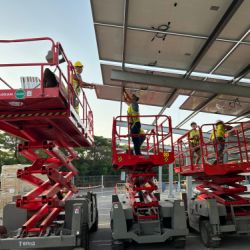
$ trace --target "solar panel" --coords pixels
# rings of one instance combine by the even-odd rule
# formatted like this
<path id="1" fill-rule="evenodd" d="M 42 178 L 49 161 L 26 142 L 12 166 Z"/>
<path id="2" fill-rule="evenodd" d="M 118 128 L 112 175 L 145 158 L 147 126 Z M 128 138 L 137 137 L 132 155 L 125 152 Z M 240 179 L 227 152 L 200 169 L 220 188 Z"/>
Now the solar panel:
<path id="1" fill-rule="evenodd" d="M 244 98 L 220 95 L 217 97 L 208 104 L 202 111 L 205 112 L 217 114 L 236 116 L 243 114 L 249 110 L 250 106 L 250 99 L 248 98 Z M 197 110 L 201 104 L 206 102 L 208 99 L 207 97 L 197 96 L 191 96 L 181 105 L 180 109 L 191 110 Z"/>
<path id="2" fill-rule="evenodd" d="M 211 39 L 216 26 L 220 30 L 206 51 L 200 58 L 191 71 L 189 78 L 196 79 L 213 82 L 227 82 L 231 80 L 215 79 L 215 74 L 233 77 L 240 77 L 237 81 L 243 77 L 250 82 L 250 73 L 245 73 L 242 77 L 238 74 L 249 65 L 250 39 L 249 13 L 250 1 L 239 1 L 225 0 L 202 1 L 196 0 L 183 1 L 179 0 L 172 1 L 160 0 L 127 0 L 128 6 L 128 11 L 125 10 L 125 0 L 91 0 L 93 16 L 100 60 L 105 60 L 123 63 L 126 71 L 134 71 L 149 74 L 170 75 L 158 71 L 158 67 L 165 69 L 180 69 L 188 72 L 205 44 Z M 167 106 L 171 105 L 178 95 L 188 95 L 189 97 L 179 108 L 196 111 L 213 95 L 211 93 L 188 90 L 146 86 L 131 82 L 125 83 L 110 80 L 110 71 L 118 67 L 102 65 L 102 73 L 105 87 L 98 93 L 99 98 L 109 98 L 120 101 L 121 86 L 125 86 L 132 91 L 147 92 L 151 98 L 147 98 L 145 93 L 140 102 L 150 105 L 164 106 L 171 95 L 175 96 Z M 250 100 L 246 98 L 240 98 L 236 96 L 223 96 L 219 93 L 202 111 L 207 112 L 238 116 L 250 110 Z M 152 72 L 128 68 L 128 64 L 147 66 L 152 66 Z M 206 77 L 192 75 L 192 71 L 211 74 Z M 117 92 L 113 95 L 108 92 L 112 90 Z M 178 78 L 184 76 L 171 74 Z M 220 29 L 223 22 L 226 24 Z"/>
<path id="3" fill-rule="evenodd" d="M 188 68 L 220 19 L 232 2 L 228 0 L 207 1 L 193 0 L 186 1 L 144 0 L 139 0 L 135 1 L 129 1 L 127 34 L 126 43 L 126 55 L 125 62 L 134 64 L 147 65 L 155 61 L 157 66 L 167 68 L 186 69 Z M 91 0 L 96 33 L 99 49 L 99 55 L 101 60 L 122 61 L 123 39 L 123 28 L 124 0 Z M 219 37 L 220 41 L 216 41 L 213 45 L 197 68 L 197 71 L 209 72 L 213 67 L 249 28 L 248 10 L 250 9 L 250 1 L 245 1 L 228 24 Z M 237 52 L 233 53 L 231 59 L 221 66 L 217 73 L 233 75 L 246 64 L 247 58 L 249 51 L 250 37 L 246 37 L 243 42 L 247 42 L 247 45 L 242 44 L 237 47 Z M 237 67 L 233 67 L 235 59 L 238 63 Z M 170 32 L 162 35 L 161 31 Z"/>
<path id="4" fill-rule="evenodd" d="M 131 94 L 135 94 L 140 98 L 139 103 L 142 104 L 154 106 L 163 106 L 165 102 L 166 98 L 167 98 L 171 95 L 170 94 L 165 92 L 156 92 L 147 90 L 147 91 L 140 90 L 133 88 L 126 87 L 126 91 Z M 95 87 L 97 98 L 115 101 L 121 101 L 122 89 L 122 87 L 120 86 L 97 85 L 96 84 L 96 89 Z"/>

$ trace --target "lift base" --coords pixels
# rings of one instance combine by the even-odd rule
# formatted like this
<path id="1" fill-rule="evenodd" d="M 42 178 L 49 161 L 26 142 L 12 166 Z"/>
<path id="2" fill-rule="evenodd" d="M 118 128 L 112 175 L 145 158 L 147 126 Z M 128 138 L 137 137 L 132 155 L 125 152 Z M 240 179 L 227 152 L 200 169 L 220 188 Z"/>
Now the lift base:
<path id="1" fill-rule="evenodd" d="M 243 211 L 250 210 L 250 204 L 234 205 L 226 206 L 217 202 L 213 199 L 202 200 L 194 199 L 189 201 L 188 210 L 189 226 L 199 232 L 203 242 L 206 247 L 219 247 L 222 235 L 227 233 L 244 234 L 250 234 L 250 216 L 242 215 L 241 217 L 239 211 Z"/>
<path id="2" fill-rule="evenodd" d="M 27 215 L 27 211 L 17 208 L 14 203 L 8 204 L 4 209 L 4 218 L 3 223 L 7 230 L 7 235 L 1 235 L 0 244 L 0 249 L 24 249 L 46 248 L 50 249 L 54 247 L 62 247 L 83 248 L 88 250 L 89 240 L 89 231 L 96 231 L 98 226 L 98 217 L 96 195 L 89 192 L 87 195 L 79 195 L 72 198 L 65 202 L 65 212 L 59 215 L 56 221 L 53 222 L 45 234 L 35 237 L 29 237 L 21 238 L 17 237 L 19 228 L 29 215 Z M 16 214 L 11 221 L 9 218 L 9 213 Z"/>
<path id="3" fill-rule="evenodd" d="M 113 202 L 111 212 L 111 221 L 112 237 L 114 242 L 125 241 L 134 241 L 140 244 L 149 243 L 159 243 L 164 242 L 169 239 L 181 238 L 183 242 L 183 248 L 185 245 L 185 238 L 188 233 L 186 222 L 184 207 L 184 203 L 178 200 L 172 201 L 159 201 L 159 218 L 150 220 L 149 219 L 143 220 L 135 220 L 132 207 L 129 205 L 129 201 L 124 197 L 115 195 L 113 198 Z M 115 244 L 114 249 L 117 249 L 117 244 Z"/>

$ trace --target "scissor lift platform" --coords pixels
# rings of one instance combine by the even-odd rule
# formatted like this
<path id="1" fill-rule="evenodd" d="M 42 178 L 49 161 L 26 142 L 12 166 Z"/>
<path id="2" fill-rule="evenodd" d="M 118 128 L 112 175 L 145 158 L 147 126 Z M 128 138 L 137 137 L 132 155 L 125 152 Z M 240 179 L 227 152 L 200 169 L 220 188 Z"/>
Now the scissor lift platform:
<path id="1" fill-rule="evenodd" d="M 195 146 L 192 144 L 189 132 L 179 138 L 175 144 L 175 171 L 184 176 L 192 176 L 198 184 L 195 188 L 197 192 L 193 197 L 188 197 L 188 218 L 190 227 L 200 232 L 201 238 L 206 247 L 219 247 L 223 233 L 250 234 L 250 198 L 243 193 L 248 189 L 240 183 L 245 180 L 244 173 L 250 172 L 250 139 L 249 132 L 250 122 L 243 122 L 224 125 L 232 128 L 226 133 L 224 142 L 216 139 L 216 124 L 203 125 L 199 130 L 199 143 Z M 204 131 L 210 131 L 215 134 L 215 139 L 212 141 L 205 137 Z M 223 157 L 219 155 L 218 147 L 224 146 Z M 200 161 L 196 160 L 195 152 L 200 156 Z"/>
<path id="2" fill-rule="evenodd" d="M 126 185 L 126 191 L 122 194 L 113 195 L 111 213 L 112 248 L 117 250 L 125 248 L 125 242 L 130 241 L 134 241 L 141 244 L 146 243 L 156 243 L 163 242 L 172 238 L 176 247 L 185 247 L 185 238 L 188 232 L 186 225 L 184 206 L 184 202 L 180 200 L 167 200 L 161 199 L 155 179 L 156 175 L 155 168 L 173 163 L 174 157 L 172 142 L 172 135 L 171 118 L 163 115 L 161 116 L 139 116 L 143 122 L 155 119 L 157 124 L 150 126 L 153 128 L 138 135 L 131 134 L 129 124 L 130 117 L 116 117 L 113 122 L 113 133 L 112 137 L 113 141 L 113 166 L 116 170 L 121 168 L 127 172 Z M 141 150 L 142 155 L 134 155 L 131 141 L 134 136 L 141 138 Z M 128 127 L 122 128 L 118 125 L 122 123 L 127 123 Z M 119 143 L 122 148 L 119 149 Z M 142 142 L 143 137 L 144 143 Z"/>
<path id="3" fill-rule="evenodd" d="M 0 249 L 25 248 L 32 248 L 73 247 L 89 249 L 89 230 L 98 230 L 98 216 L 96 195 L 89 193 L 85 195 L 77 195 L 78 189 L 71 181 L 79 172 L 71 162 L 78 157 L 74 147 L 89 147 L 94 144 L 93 123 L 93 114 L 84 93 L 81 99 L 76 93 L 72 85 L 72 75 L 75 71 L 73 66 L 66 56 L 61 45 L 46 37 L 42 38 L 11 40 L 0 40 L 0 43 L 25 43 L 44 41 L 50 42 L 52 47 L 49 53 L 53 56 L 48 62 L 40 63 L 24 63 L 0 64 L 0 67 L 19 67 L 19 71 L 24 67 L 39 67 L 41 73 L 40 77 L 28 77 L 30 82 L 34 78 L 37 85 L 32 87 L 23 84 L 22 89 L 14 89 L 4 79 L 0 79 L 9 89 L 0 89 L 0 130 L 19 138 L 21 142 L 18 146 L 18 152 L 30 161 L 31 165 L 17 171 L 17 178 L 34 185 L 34 189 L 22 196 L 15 197 L 15 202 L 4 209 L 3 225 L 0 229 Z M 45 67 L 55 67 L 54 73 L 50 71 L 51 76 L 50 84 L 46 84 L 45 73 Z M 65 63 L 67 68 L 64 72 L 59 63 Z M 42 179 L 38 174 L 47 176 L 47 180 Z M 25 77 L 20 77 L 23 83 Z M 76 112 L 78 104 L 80 109 Z"/>
<path id="4" fill-rule="evenodd" d="M 16 99 L 16 93 L 21 90 L 10 89 L 12 90 L 0 90 L 0 125 L 2 130 L 26 140 L 37 141 L 57 141 L 58 146 L 63 147 L 66 145 L 72 147 L 87 147 L 93 145 L 93 115 L 85 97 L 83 105 L 85 105 L 84 110 L 84 119 L 80 119 L 79 115 L 68 100 L 67 94 L 65 89 L 62 85 L 57 87 L 49 88 L 26 89 L 22 90 L 24 94 L 23 99 Z M 27 138 L 28 134 L 31 138 Z"/>

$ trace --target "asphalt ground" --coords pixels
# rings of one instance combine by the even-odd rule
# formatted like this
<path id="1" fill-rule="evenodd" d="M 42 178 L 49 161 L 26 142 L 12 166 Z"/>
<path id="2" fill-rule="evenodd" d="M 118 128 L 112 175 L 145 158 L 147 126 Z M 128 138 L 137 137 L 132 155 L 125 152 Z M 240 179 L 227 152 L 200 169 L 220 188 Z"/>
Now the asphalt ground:
<path id="1" fill-rule="evenodd" d="M 103 192 L 97 190 L 98 199 L 99 219 L 99 230 L 91 235 L 90 250 L 111 250 L 111 244 L 112 240 L 109 219 L 111 203 L 111 199 L 113 191 L 113 189 L 109 189 L 104 189 Z M 226 235 L 222 240 L 220 250 L 250 250 L 250 236 L 244 235 L 245 236 L 230 235 Z M 128 250 L 132 250 L 134 249 L 139 250 L 143 250 L 147 249 L 156 250 L 160 249 L 177 250 L 173 247 L 171 242 L 167 242 L 163 244 L 150 244 L 144 245 L 146 244 L 140 245 L 134 243 L 127 247 Z M 190 233 L 187 237 L 186 241 L 186 245 L 185 250 L 206 250 L 207 248 L 201 242 L 199 235 L 194 233 Z"/>
<path id="2" fill-rule="evenodd" d="M 113 188 L 107 188 L 102 191 L 101 189 L 97 190 L 96 191 L 98 199 L 99 221 L 99 228 L 97 232 L 90 235 L 90 250 L 111 250 L 111 245 L 112 241 L 109 217 L 110 219 L 110 213 L 111 201 L 113 192 Z M 221 245 L 220 250 L 250 250 L 250 236 L 245 235 L 243 236 L 228 235 L 223 238 Z M 140 244 L 133 243 L 127 247 L 127 250 L 156 250 L 160 249 L 177 250 L 172 245 L 170 241 L 165 242 L 167 243 L 161 244 Z M 190 233 L 187 237 L 185 250 L 205 250 L 209 248 L 204 247 L 200 239 L 199 235 L 194 233 Z M 71 249 L 65 248 L 52 248 L 55 250 L 69 250 Z"/>

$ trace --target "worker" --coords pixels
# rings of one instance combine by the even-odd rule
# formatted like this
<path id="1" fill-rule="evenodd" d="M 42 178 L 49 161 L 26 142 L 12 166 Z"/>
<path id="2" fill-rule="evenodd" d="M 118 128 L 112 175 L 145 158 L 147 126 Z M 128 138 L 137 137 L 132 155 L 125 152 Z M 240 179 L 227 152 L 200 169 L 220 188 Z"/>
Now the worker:
<path id="1" fill-rule="evenodd" d="M 199 140 L 200 137 L 198 127 L 196 122 L 192 122 L 190 125 L 192 129 L 189 132 L 189 136 L 191 151 L 192 164 L 196 165 L 198 164 L 201 157 L 201 152 Z"/>
<path id="2" fill-rule="evenodd" d="M 59 80 L 57 76 L 56 76 L 54 72 L 52 72 L 49 68 L 45 68 L 43 76 L 43 84 L 44 88 L 46 88 L 57 87 L 59 84 Z M 53 64 L 53 54 L 52 50 L 49 50 L 45 58 L 49 64 Z"/>
<path id="3" fill-rule="evenodd" d="M 74 64 L 74 70 L 72 78 L 72 83 L 75 93 L 73 96 L 73 105 L 78 114 L 79 112 L 79 100 L 80 90 L 81 88 L 85 88 L 94 89 L 95 87 L 95 85 L 93 84 L 87 83 L 82 80 L 81 74 L 83 70 L 83 65 L 80 61 L 76 61 Z"/>
<path id="4" fill-rule="evenodd" d="M 132 136 L 132 140 L 134 145 L 134 149 L 135 155 L 141 155 L 141 152 L 140 148 L 142 143 L 141 142 L 139 135 L 140 135 L 141 127 L 140 119 L 139 114 L 139 104 L 138 106 L 139 97 L 137 97 L 134 93 L 131 97 L 124 89 L 123 96 L 124 94 L 124 99 L 128 106 L 128 112 L 127 110 L 130 133 Z"/>
<path id="5" fill-rule="evenodd" d="M 210 139 L 213 143 L 216 155 L 216 158 L 213 164 L 214 164 L 218 163 L 216 162 L 223 163 L 223 154 L 225 146 L 225 132 L 232 129 L 232 126 L 226 125 L 223 121 L 219 120 L 218 120 L 213 128 L 212 132 L 210 136 Z"/>

